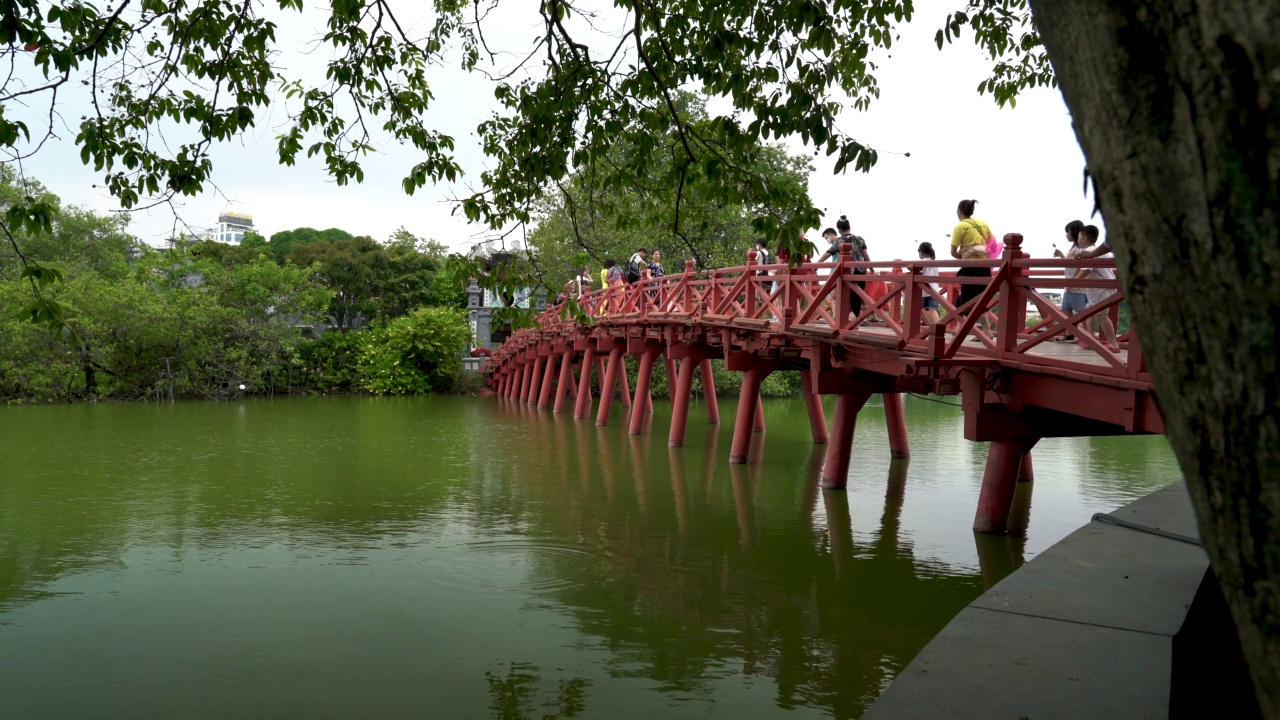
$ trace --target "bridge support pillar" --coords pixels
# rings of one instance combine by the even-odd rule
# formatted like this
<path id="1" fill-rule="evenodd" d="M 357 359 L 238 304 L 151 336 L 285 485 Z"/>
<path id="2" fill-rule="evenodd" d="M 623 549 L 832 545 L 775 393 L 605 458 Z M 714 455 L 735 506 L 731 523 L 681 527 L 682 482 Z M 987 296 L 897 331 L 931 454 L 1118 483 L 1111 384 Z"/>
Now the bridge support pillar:
<path id="1" fill-rule="evenodd" d="M 1023 455 L 1019 470 L 1018 479 L 1019 482 L 1028 482 L 1034 480 L 1034 475 L 1032 457 L 1029 448 Z"/>
<path id="2" fill-rule="evenodd" d="M 549 406 L 551 398 L 551 390 L 555 376 L 556 362 L 556 355 L 551 355 L 546 359 L 544 372 L 538 397 L 537 407 L 540 409 L 545 409 Z"/>
<path id="3" fill-rule="evenodd" d="M 902 393 L 883 393 L 882 397 L 886 420 L 891 457 L 901 459 L 910 458 L 908 438 L 903 406 Z"/>
<path id="4" fill-rule="evenodd" d="M 694 358 L 690 357 L 685 359 L 680 363 L 677 375 L 672 381 L 673 393 L 673 408 L 668 443 L 670 447 L 680 447 L 684 445 L 688 412 L 691 400 L 692 382 L 695 363 Z"/>
<path id="5" fill-rule="evenodd" d="M 627 372 L 625 351 L 619 359 L 618 379 L 621 387 L 621 399 L 624 408 L 629 410 L 632 406 L 631 397 L 631 392 Z"/>
<path id="6" fill-rule="evenodd" d="M 595 364 L 595 349 L 592 345 L 584 351 L 584 356 L 582 361 L 574 413 L 574 419 L 582 419 L 586 418 L 591 408 L 591 378 Z"/>
<path id="7" fill-rule="evenodd" d="M 572 368 L 572 362 L 573 350 L 567 350 L 562 353 L 560 364 L 560 372 L 556 390 L 556 395 L 553 408 L 553 413 L 560 413 L 564 412 L 564 408 L 569 391 L 573 381 Z"/>
<path id="8" fill-rule="evenodd" d="M 529 391 L 530 380 L 532 372 L 532 365 L 528 362 L 524 362 L 521 367 L 521 381 L 518 393 L 514 399 L 518 401 L 523 402 Z"/>
<path id="9" fill-rule="evenodd" d="M 763 400 L 762 395 L 758 393 L 757 395 L 756 410 L 754 420 L 753 432 L 762 433 L 766 432 L 766 424 L 763 409 Z"/>
<path id="10" fill-rule="evenodd" d="M 1006 533 L 1019 475 L 1025 453 L 1033 443 L 1023 439 L 992 440 L 989 447 L 988 457 L 973 528 L 977 532 L 1001 534 Z"/>
<path id="11" fill-rule="evenodd" d="M 720 424 L 720 417 L 713 373 L 712 364 L 711 359 L 703 359 L 700 364 L 700 368 L 706 402 L 707 404 L 708 424 Z"/>
<path id="12" fill-rule="evenodd" d="M 729 459 L 731 464 L 747 464 L 753 427 L 759 407 L 760 386 L 768 371 L 755 366 L 744 372 Z"/>
<path id="13" fill-rule="evenodd" d="M 650 393 L 652 370 L 660 349 L 655 348 L 648 348 L 640 356 L 639 369 L 630 419 L 629 434 L 636 435 L 643 433 L 645 416 L 647 408 L 651 408 Z"/>
<path id="14" fill-rule="evenodd" d="M 802 387 L 810 424 L 814 444 L 827 444 L 829 439 L 827 423 L 821 398 L 816 391 L 811 373 L 807 371 L 801 373 Z"/>
<path id="15" fill-rule="evenodd" d="M 601 398 L 596 420 L 596 426 L 606 425 L 609 418 L 615 388 L 618 383 L 618 376 L 621 371 L 625 380 L 625 373 L 621 367 L 623 360 L 623 352 L 621 347 L 615 347 L 610 352 L 601 386 Z M 626 398 L 625 391 L 623 397 Z"/>
<path id="16" fill-rule="evenodd" d="M 847 486 L 847 482 L 857 415 L 865 404 L 871 393 L 868 389 L 857 387 L 837 395 L 832 431 L 822 476 L 822 487 L 830 489 L 842 489 Z"/>
<path id="17" fill-rule="evenodd" d="M 543 369 L 544 358 L 539 357 L 534 360 L 532 368 L 530 382 L 530 386 L 524 400 L 526 404 L 534 404 L 536 401 Z"/>

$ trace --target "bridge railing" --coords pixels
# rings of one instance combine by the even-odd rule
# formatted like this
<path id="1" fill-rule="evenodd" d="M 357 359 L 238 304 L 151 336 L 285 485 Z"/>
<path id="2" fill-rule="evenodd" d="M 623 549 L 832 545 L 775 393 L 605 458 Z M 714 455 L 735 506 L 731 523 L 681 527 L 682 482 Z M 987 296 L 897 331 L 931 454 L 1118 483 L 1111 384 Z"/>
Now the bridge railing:
<path id="1" fill-rule="evenodd" d="M 1115 268 L 1114 259 L 1032 259 L 1021 252 L 1021 236 L 1008 235 L 1004 256 L 996 259 L 871 262 L 853 262 L 847 244 L 836 261 L 757 265 L 753 251 L 743 267 L 697 271 L 689 260 L 683 272 L 593 291 L 579 299 L 580 308 L 596 323 L 690 322 L 820 339 L 845 344 L 859 343 L 895 348 L 928 363 L 959 365 L 976 360 L 1070 376 L 1075 373 L 1113 377 L 1119 384 L 1150 384 L 1140 343 L 1133 331 L 1120 335 L 1119 350 L 1111 348 L 1086 327 L 1103 315 L 1115 323 L 1123 295 L 1116 279 L 1068 279 L 1066 270 Z M 508 342 L 513 351 L 543 332 L 571 332 L 574 321 L 553 304 L 538 320 L 538 330 L 517 332 Z M 1064 313 L 1046 292 L 1068 288 L 1100 290 L 1110 294 L 1075 314 Z M 924 298 L 936 300 L 943 320 L 935 326 L 925 323 Z M 1066 352 L 1045 343 L 1073 334 L 1083 347 L 1071 346 Z M 956 275 L 962 268 L 988 268 L 991 276 Z M 973 298 L 961 303 L 961 287 L 980 287 Z M 1033 307 L 1040 318 L 1028 321 L 1028 306 Z M 938 275 L 925 275 L 925 268 L 937 268 Z"/>

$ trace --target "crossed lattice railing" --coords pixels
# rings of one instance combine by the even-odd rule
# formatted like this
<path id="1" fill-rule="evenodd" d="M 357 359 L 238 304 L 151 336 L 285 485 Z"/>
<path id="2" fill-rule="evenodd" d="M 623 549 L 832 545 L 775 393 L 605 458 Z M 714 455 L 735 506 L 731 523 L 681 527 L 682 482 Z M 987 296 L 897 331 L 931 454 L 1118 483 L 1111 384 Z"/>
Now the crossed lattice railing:
<path id="1" fill-rule="evenodd" d="M 1141 346 L 1131 328 L 1110 345 L 1089 326 L 1104 316 L 1115 325 L 1123 295 L 1116 279 L 1067 278 L 1065 273 L 1088 269 L 1114 269 L 1114 259 L 1035 259 L 1020 252 L 1021 236 L 1009 235 L 1004 256 L 998 259 L 873 262 L 854 262 L 847 244 L 833 262 L 757 265 L 752 251 L 745 266 L 697 272 L 689 260 L 684 272 L 584 293 L 577 304 L 593 324 L 614 324 L 675 322 L 722 326 L 823 340 L 848 345 L 863 343 L 959 364 L 965 357 L 1028 369 L 1103 376 L 1138 383 L 1149 383 Z M 538 317 L 534 328 L 514 332 L 488 365 L 498 369 L 519 351 L 546 338 L 559 336 L 577 319 L 556 303 Z M 1095 291 L 1097 299 L 1080 312 L 1067 314 L 1044 292 L 1069 288 Z M 1071 335 L 1078 339 L 1068 352 L 1050 351 L 1049 342 Z M 937 301 L 940 323 L 926 323 L 925 297 Z M 956 275 L 962 268 L 987 268 L 990 276 Z M 960 300 L 964 286 L 977 287 L 966 302 Z M 937 268 L 937 275 L 925 275 L 926 268 Z"/>

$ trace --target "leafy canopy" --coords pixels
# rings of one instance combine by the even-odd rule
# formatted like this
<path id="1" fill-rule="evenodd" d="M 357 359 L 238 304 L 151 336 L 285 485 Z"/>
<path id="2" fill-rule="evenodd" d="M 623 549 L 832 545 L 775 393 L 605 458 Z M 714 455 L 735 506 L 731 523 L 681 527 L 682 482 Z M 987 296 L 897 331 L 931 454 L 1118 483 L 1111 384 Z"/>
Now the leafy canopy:
<path id="1" fill-rule="evenodd" d="M 672 232 L 685 201 L 702 193 L 723 205 L 772 209 L 752 218 L 756 232 L 788 246 L 819 217 L 805 193 L 760 170 L 759 150 L 768 140 L 794 136 L 834 158 L 836 171 L 870 169 L 877 152 L 836 125 L 843 104 L 862 110 L 879 94 L 872 52 L 893 46 L 897 25 L 913 18 L 912 0 L 723 0 L 616 0 L 610 5 L 571 0 L 543 0 L 536 5 L 432 0 L 424 29 L 407 20 L 422 6 L 383 0 L 240 2 L 224 0 L 119 0 L 102 6 L 86 0 L 10 0 L 0 20 L 0 50 L 15 69 L 0 85 L 0 154 L 19 160 L 39 151 L 53 135 L 60 103 L 72 89 L 88 93 L 91 111 L 72 124 L 82 161 L 103 174 L 103 185 L 126 208 L 143 207 L 207 190 L 213 173 L 211 146 L 258 127 L 267 106 L 281 119 L 276 147 L 279 162 L 292 166 L 300 155 L 319 158 L 336 184 L 363 180 L 362 158 L 386 138 L 408 147 L 402 184 L 408 194 L 430 183 L 460 179 L 454 139 L 428 124 L 434 97 L 428 79 L 431 68 L 451 63 L 490 79 L 500 110 L 476 129 L 490 163 L 459 204 L 466 217 L 498 229 L 533 220 L 545 189 L 612 157 L 614 182 L 641 185 L 653 179 L 647 158 L 663 152 L 672 156 L 664 180 L 673 188 Z M 943 35 L 953 38 L 967 24 L 994 57 L 1007 57 L 983 89 L 1010 103 L 1019 88 L 1053 81 L 1023 0 L 974 0 L 949 18 Z M 525 47 L 490 48 L 484 29 L 524 11 L 538 29 Z M 1 229 L 48 232 L 51 208 L 34 196 L 7 209 Z M 279 53 L 315 51 L 326 53 L 323 79 L 296 77 L 272 62 Z M 725 99 L 727 110 L 701 120 L 681 111 L 681 90 Z M 325 16 L 321 37 L 285 42 L 277 32 L 281 23 L 299 24 L 303 12 Z M 57 271 L 32 261 L 24 269 L 34 291 L 58 279 Z M 57 328 L 62 318 L 57 305 L 36 303 L 26 313 Z"/>

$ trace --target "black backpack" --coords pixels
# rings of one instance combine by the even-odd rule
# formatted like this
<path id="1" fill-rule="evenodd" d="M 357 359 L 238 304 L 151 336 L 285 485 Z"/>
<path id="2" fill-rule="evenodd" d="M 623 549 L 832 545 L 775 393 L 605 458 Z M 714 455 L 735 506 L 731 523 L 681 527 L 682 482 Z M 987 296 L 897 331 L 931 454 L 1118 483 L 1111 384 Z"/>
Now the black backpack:
<path id="1" fill-rule="evenodd" d="M 639 282 L 642 278 L 642 271 L 647 265 L 643 264 L 643 260 L 638 258 L 638 256 L 633 254 L 627 265 L 627 269 L 625 275 L 625 279 L 628 284 Z"/>
<path id="2" fill-rule="evenodd" d="M 765 265 L 772 264 L 771 254 L 766 250 L 756 248 L 757 258 L 757 265 Z M 769 271 L 765 270 L 759 270 L 755 273 L 759 276 L 769 276 Z"/>

